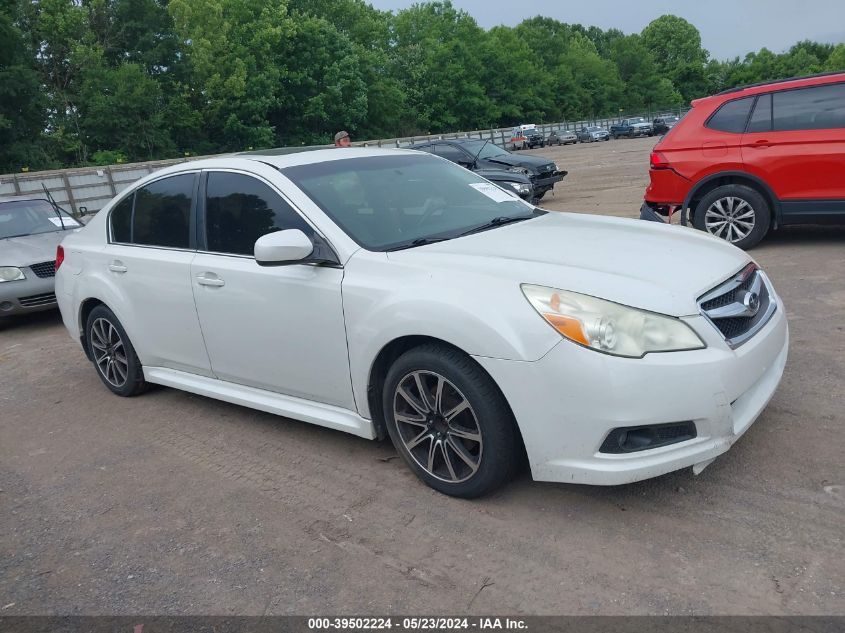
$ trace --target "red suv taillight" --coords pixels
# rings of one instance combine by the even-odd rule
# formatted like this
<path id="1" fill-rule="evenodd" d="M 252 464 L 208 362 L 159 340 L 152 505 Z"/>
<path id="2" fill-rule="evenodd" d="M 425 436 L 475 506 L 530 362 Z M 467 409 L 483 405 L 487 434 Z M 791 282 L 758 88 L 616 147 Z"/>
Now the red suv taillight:
<path id="1" fill-rule="evenodd" d="M 670 167 L 670 163 L 664 154 L 658 151 L 652 151 L 650 155 L 650 164 L 651 168 L 656 169 L 666 169 Z"/>
<path id="2" fill-rule="evenodd" d="M 59 269 L 64 260 L 64 250 L 62 246 L 58 245 L 57 247 L 55 263 L 55 270 Z"/>

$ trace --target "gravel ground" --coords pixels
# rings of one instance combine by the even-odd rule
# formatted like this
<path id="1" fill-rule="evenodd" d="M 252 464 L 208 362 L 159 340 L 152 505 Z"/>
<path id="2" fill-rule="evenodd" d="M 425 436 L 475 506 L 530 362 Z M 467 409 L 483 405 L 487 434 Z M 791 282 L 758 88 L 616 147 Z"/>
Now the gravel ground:
<path id="1" fill-rule="evenodd" d="M 754 251 L 786 302 L 793 340 L 784 379 L 770 406 L 744 438 L 697 477 L 687 470 L 637 484 L 609 488 L 533 483 L 525 473 L 492 497 L 469 502 L 448 498 L 421 486 L 389 446 L 161 387 L 134 400 L 110 396 L 54 312 L 0 324 L 0 614 L 324 614 L 328 613 L 687 614 L 845 614 L 843 423 L 845 272 L 845 230 L 811 228 L 780 231 Z M 571 172 L 545 204 L 550 209 L 637 216 L 653 138 L 536 150 Z"/>

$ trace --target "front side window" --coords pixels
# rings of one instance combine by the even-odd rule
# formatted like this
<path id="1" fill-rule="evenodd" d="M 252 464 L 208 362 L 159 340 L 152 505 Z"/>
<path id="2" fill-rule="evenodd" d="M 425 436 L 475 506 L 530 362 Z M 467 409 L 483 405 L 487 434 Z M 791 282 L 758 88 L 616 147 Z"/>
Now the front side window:
<path id="1" fill-rule="evenodd" d="M 773 123 L 775 131 L 809 130 L 820 129 L 845 128 L 845 84 L 833 84 L 773 93 Z"/>
<path id="2" fill-rule="evenodd" d="M 425 241 L 455 238 L 466 232 L 488 226 L 492 227 L 515 218 L 527 219 L 544 213 L 462 167 L 422 154 L 410 155 L 376 156 L 337 160 L 285 168 L 281 170 L 356 242 L 369 250 L 382 251 L 419 245 Z"/>
<path id="3" fill-rule="evenodd" d="M 161 179 L 140 188 L 135 193 L 135 197 L 131 243 L 141 245 L 188 249 L 190 244 L 190 219 L 192 200 L 196 174 L 184 174 Z"/>
<path id="4" fill-rule="evenodd" d="M 706 123 L 706 127 L 720 131 L 740 134 L 744 132 L 754 97 L 747 97 L 724 103 L 710 118 Z"/>
<path id="5" fill-rule="evenodd" d="M 309 235 L 314 232 L 296 211 L 266 184 L 253 177 L 242 174 L 223 172 L 210 172 L 208 176 L 206 188 L 206 224 L 207 250 L 214 252 L 253 256 L 255 242 L 263 235 L 284 229 L 299 229 Z"/>

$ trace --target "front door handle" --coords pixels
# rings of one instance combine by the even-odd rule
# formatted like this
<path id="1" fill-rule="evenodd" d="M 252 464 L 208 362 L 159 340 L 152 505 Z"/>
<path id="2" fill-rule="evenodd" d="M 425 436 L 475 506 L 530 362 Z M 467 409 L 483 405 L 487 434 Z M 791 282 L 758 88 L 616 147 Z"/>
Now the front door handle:
<path id="1" fill-rule="evenodd" d="M 751 147 L 756 148 L 767 148 L 771 146 L 770 142 L 768 140 L 762 139 L 754 142 L 751 146 Z"/>
<path id="2" fill-rule="evenodd" d="M 122 262 L 118 260 L 113 260 L 108 267 L 110 271 L 118 273 L 127 273 L 127 268 Z"/>
<path id="3" fill-rule="evenodd" d="M 225 281 L 215 276 L 208 276 L 214 274 L 207 274 L 198 275 L 197 280 L 199 285 L 218 287 L 221 287 L 225 285 Z"/>

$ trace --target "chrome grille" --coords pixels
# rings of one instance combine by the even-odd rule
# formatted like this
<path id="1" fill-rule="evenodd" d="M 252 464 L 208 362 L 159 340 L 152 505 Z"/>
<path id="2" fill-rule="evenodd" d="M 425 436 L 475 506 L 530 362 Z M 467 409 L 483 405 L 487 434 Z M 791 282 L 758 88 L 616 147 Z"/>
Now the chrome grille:
<path id="1" fill-rule="evenodd" d="M 701 297 L 698 301 L 702 314 L 721 332 L 729 346 L 736 348 L 748 340 L 767 323 L 776 309 L 776 302 L 771 292 L 770 286 L 763 272 L 759 270 L 755 264 L 750 264 L 741 271 Z"/>
<path id="2" fill-rule="evenodd" d="M 44 262 L 33 264 L 29 267 L 35 274 L 38 278 L 47 278 L 55 276 L 55 261 L 47 261 L 49 262 Z"/>
<path id="3" fill-rule="evenodd" d="M 46 293 L 42 294 L 19 298 L 18 300 L 21 306 L 26 307 L 36 307 L 50 305 L 56 303 L 56 298 L 54 293 Z"/>

